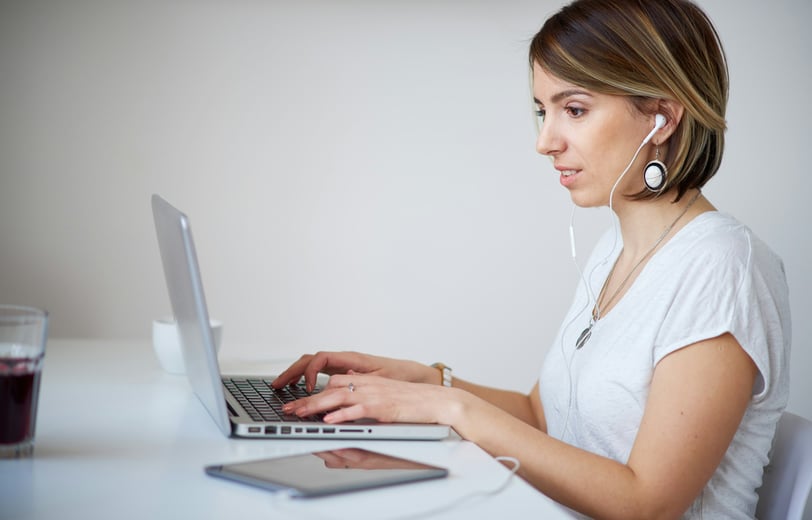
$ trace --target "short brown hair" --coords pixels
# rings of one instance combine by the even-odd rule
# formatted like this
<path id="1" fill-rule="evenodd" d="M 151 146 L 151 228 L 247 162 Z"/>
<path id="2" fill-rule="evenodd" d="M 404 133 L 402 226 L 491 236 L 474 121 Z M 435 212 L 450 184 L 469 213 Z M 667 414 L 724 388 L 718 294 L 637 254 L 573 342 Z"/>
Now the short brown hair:
<path id="1" fill-rule="evenodd" d="M 724 150 L 725 114 L 728 96 L 728 72 L 724 51 L 716 31 L 706 14 L 689 0 L 576 0 L 548 19 L 532 41 L 529 54 L 531 68 L 535 63 L 556 77 L 599 93 L 624 96 L 642 113 L 651 113 L 652 102 L 661 99 L 674 100 L 685 107 L 684 114 L 674 134 L 665 161 L 669 168 L 668 190 L 676 188 L 678 201 L 688 189 L 702 187 L 718 170 Z M 654 197 L 644 191 L 637 194 L 637 198 Z"/>

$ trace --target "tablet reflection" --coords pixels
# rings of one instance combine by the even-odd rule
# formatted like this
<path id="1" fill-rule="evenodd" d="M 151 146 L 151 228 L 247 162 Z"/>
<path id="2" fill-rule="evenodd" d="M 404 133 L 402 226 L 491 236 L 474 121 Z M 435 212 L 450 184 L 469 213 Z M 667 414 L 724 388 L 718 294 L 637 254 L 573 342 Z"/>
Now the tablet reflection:
<path id="1" fill-rule="evenodd" d="M 425 469 L 431 467 L 424 464 L 387 455 L 356 448 L 348 448 L 335 450 L 315 452 L 314 455 L 322 459 L 326 468 L 335 469 L 359 469 L 370 470 L 393 469 Z"/>

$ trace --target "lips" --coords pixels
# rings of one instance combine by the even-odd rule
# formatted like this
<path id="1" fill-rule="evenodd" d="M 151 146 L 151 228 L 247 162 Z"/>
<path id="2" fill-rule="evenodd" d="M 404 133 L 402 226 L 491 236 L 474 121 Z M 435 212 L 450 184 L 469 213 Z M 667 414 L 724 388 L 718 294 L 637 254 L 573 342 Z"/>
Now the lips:
<path id="1" fill-rule="evenodd" d="M 577 178 L 578 178 L 576 174 L 580 173 L 580 170 L 575 169 L 568 167 L 556 167 L 556 169 L 560 174 L 560 182 L 563 187 L 569 188 L 575 184 Z"/>

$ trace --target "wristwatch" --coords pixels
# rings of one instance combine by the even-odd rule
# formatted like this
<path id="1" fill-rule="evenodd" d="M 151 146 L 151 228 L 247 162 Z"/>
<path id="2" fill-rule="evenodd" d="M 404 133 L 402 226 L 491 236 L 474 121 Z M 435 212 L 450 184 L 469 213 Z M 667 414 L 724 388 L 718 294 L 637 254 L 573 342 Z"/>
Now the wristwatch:
<path id="1" fill-rule="evenodd" d="M 446 387 L 452 387 L 452 369 L 444 364 L 439 362 L 431 365 L 432 367 L 437 369 L 440 371 L 442 379 L 442 385 Z"/>

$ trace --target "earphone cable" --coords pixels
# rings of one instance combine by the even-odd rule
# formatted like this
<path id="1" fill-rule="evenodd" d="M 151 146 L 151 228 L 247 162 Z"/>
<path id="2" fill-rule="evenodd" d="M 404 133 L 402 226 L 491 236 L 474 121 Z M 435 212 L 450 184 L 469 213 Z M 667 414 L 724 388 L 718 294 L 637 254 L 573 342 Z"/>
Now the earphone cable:
<path id="1" fill-rule="evenodd" d="M 560 340 L 560 348 L 562 357 L 567 363 L 568 391 L 567 408 L 564 423 L 561 432 L 561 440 L 564 440 L 568 430 L 573 398 L 573 379 L 571 370 L 576 351 L 574 350 L 568 360 L 564 344 L 564 339 L 569 328 L 581 315 L 584 311 L 589 309 L 590 304 L 595 305 L 597 304 L 590 282 L 596 270 L 601 266 L 606 264 L 614 253 L 617 246 L 620 234 L 619 229 L 619 220 L 614 213 L 613 198 L 616 189 L 623 178 L 637 159 L 642 149 L 648 142 L 657 129 L 656 127 L 641 143 L 626 167 L 613 184 L 609 197 L 609 215 L 611 220 L 613 232 L 613 243 L 606 256 L 594 265 L 587 278 L 577 260 L 577 252 L 575 242 L 574 219 L 577 207 L 574 203 L 570 216 L 569 233 L 572 258 L 585 289 L 587 297 L 587 303 L 575 313 L 562 329 Z"/>

